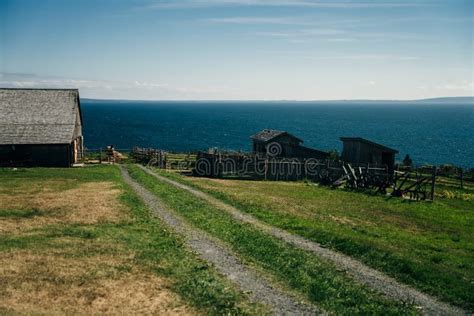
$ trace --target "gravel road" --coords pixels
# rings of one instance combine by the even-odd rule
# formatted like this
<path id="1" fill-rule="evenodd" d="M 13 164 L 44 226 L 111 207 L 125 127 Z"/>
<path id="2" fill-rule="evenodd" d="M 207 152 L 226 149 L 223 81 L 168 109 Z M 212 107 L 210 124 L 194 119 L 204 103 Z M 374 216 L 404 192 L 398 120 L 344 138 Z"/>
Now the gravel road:
<path id="1" fill-rule="evenodd" d="M 338 252 L 323 247 L 319 244 L 262 222 L 251 215 L 243 213 L 231 205 L 221 201 L 208 194 L 189 186 L 159 175 L 144 167 L 140 166 L 144 171 L 162 181 L 189 192 L 194 195 L 208 202 L 218 208 L 226 211 L 233 216 L 236 220 L 253 225 L 273 236 L 285 241 L 301 249 L 306 250 L 311 252 L 319 257 L 324 258 L 334 263 L 338 268 L 343 269 L 357 281 L 381 293 L 394 300 L 407 302 L 418 306 L 423 314 L 430 315 L 467 315 L 468 313 L 459 308 L 440 301 L 433 297 L 421 292 L 413 287 L 403 284 L 379 271 L 378 271 L 355 259 Z"/>
<path id="2" fill-rule="evenodd" d="M 204 260 L 213 264 L 216 269 L 240 288 L 240 290 L 248 294 L 253 301 L 267 305 L 275 315 L 318 315 L 326 313 L 312 305 L 301 301 L 291 295 L 284 292 L 271 284 L 254 270 L 243 264 L 234 253 L 206 233 L 190 226 L 180 217 L 168 210 L 158 198 L 149 191 L 132 179 L 125 167 L 120 166 L 122 175 L 126 183 L 130 185 L 147 206 L 158 217 L 163 220 L 166 225 L 185 238 L 185 243 L 193 250 Z"/>

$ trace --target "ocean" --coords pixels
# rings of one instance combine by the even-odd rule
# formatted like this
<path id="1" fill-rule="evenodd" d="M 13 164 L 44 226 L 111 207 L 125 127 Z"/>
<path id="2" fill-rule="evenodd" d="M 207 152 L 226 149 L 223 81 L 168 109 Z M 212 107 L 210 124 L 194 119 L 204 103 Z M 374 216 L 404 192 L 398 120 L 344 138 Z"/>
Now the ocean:
<path id="1" fill-rule="evenodd" d="M 161 101 L 153 102 L 137 101 L 81 100 L 84 124 L 84 135 L 86 148 L 95 149 L 111 144 L 120 149 L 129 149 L 135 146 L 150 147 L 173 151 L 187 151 L 206 150 L 213 147 L 229 150 L 251 151 L 250 136 L 264 128 L 284 130 L 304 140 L 304 145 L 322 150 L 342 150 L 342 142 L 338 139 L 343 136 L 363 137 L 398 150 L 397 160 L 402 160 L 406 153 L 410 155 L 415 164 L 444 164 L 448 163 L 469 168 L 474 167 L 474 105 L 470 104 L 391 103 L 361 102 L 217 102 L 179 102 Z"/>

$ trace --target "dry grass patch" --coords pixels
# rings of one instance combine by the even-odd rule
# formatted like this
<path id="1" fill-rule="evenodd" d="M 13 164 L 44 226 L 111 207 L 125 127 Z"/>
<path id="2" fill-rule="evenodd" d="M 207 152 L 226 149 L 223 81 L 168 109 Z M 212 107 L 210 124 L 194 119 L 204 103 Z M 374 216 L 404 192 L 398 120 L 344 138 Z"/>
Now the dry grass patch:
<path id="1" fill-rule="evenodd" d="M 0 314 L 50 315 L 79 314 L 155 314 L 159 315 L 204 314 L 246 314 L 257 309 L 211 268 L 184 247 L 179 237 L 168 231 L 161 222 L 153 218 L 146 207 L 122 180 L 118 166 L 95 166 L 82 168 L 56 169 L 36 168 L 12 170 L 0 168 Z"/>
<path id="2" fill-rule="evenodd" d="M 16 233 L 44 226 L 44 225 L 61 223 L 76 224 L 116 223 L 127 219 L 127 214 L 123 206 L 119 203 L 117 198 L 122 192 L 111 182 L 96 182 L 84 183 L 72 188 L 60 192 L 50 189 L 49 182 L 43 183 L 43 188 L 40 192 L 35 185 L 31 190 L 27 190 L 10 194 L 4 193 L 0 194 L 0 233 Z M 4 209 L 18 211 L 19 214 L 23 211 L 39 210 L 31 216 L 16 216 L 13 211 L 11 216 L 1 216 Z"/>
<path id="3" fill-rule="evenodd" d="M 40 254 L 27 251 L 17 251 L 13 252 L 0 253 L 0 283 L 4 285 L 0 291 L 0 311 L 17 313 L 34 314 L 132 314 L 176 314 L 183 315 L 198 313 L 184 305 L 176 295 L 169 290 L 169 281 L 150 272 L 141 271 L 132 265 L 133 255 L 129 254 L 118 257 L 104 256 L 83 257 L 79 259 L 65 258 L 57 254 Z"/>
<path id="4" fill-rule="evenodd" d="M 0 253 L 0 314 L 137 314 L 172 314 L 185 315 L 198 313 L 182 303 L 180 298 L 169 289 L 170 281 L 138 266 L 134 260 L 134 253 L 128 250 L 121 243 L 114 243 L 106 239 L 95 239 L 94 234 L 87 238 L 74 236 L 82 231 L 78 224 L 89 228 L 92 232 L 103 224 L 119 224 L 130 219 L 129 210 L 119 201 L 119 197 L 124 191 L 111 181 L 89 182 L 81 182 L 65 179 L 52 179 L 41 181 L 29 181 L 17 183 L 11 186 L 2 186 L 0 190 L 0 237 L 15 238 L 19 240 L 30 238 L 35 241 L 22 250 L 15 248 Z"/>

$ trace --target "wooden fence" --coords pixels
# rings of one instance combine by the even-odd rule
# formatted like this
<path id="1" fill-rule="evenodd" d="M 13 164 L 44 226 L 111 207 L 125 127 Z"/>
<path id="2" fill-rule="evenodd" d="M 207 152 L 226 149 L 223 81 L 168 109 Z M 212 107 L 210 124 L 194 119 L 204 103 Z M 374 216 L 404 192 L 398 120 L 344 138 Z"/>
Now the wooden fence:
<path id="1" fill-rule="evenodd" d="M 130 159 L 142 164 L 164 169 L 171 169 L 189 172 L 196 176 L 219 178 L 234 178 L 277 181 L 292 181 L 307 180 L 335 187 L 344 186 L 352 189 L 373 190 L 380 193 L 389 193 L 393 196 L 405 197 L 418 200 L 435 198 L 435 185 L 439 185 L 442 190 L 454 188 L 466 188 L 474 190 L 474 183 L 464 178 L 462 169 L 451 170 L 447 173 L 446 168 L 424 167 L 413 168 L 405 167 L 400 167 L 396 170 L 389 170 L 385 165 L 345 163 L 341 161 L 289 158 L 271 158 L 247 153 L 235 152 L 214 152 L 182 153 L 172 152 L 151 148 L 135 147 L 131 150 L 123 149 L 118 151 L 127 153 Z M 85 156 L 91 161 L 103 162 L 111 159 L 105 148 L 93 151 L 87 150 Z"/>
<path id="2" fill-rule="evenodd" d="M 194 175 L 198 176 L 213 177 L 236 177 L 269 180 L 279 180 L 294 181 L 306 179 L 336 185 L 348 182 L 353 183 L 355 187 L 363 186 L 363 179 L 366 184 L 370 174 L 370 179 L 374 179 L 374 177 L 389 177 L 388 170 L 385 166 L 375 165 L 358 165 L 354 164 L 350 165 L 343 162 L 339 162 L 327 160 L 290 158 L 271 158 L 254 155 L 237 153 L 235 154 L 214 154 L 199 152 L 197 156 L 196 165 L 194 171 Z"/>
<path id="3" fill-rule="evenodd" d="M 150 148 L 146 148 L 134 147 L 130 153 L 130 157 L 136 162 L 146 165 L 152 166 L 163 169 L 166 169 L 183 170 L 181 171 L 190 170 L 195 167 L 196 155 L 191 152 L 187 153 L 179 153 Z"/>
<path id="4" fill-rule="evenodd" d="M 159 150 L 151 148 L 146 148 L 134 147 L 131 152 L 130 157 L 138 163 L 149 165 L 156 166 L 160 168 L 165 168 L 166 164 L 166 152 L 162 150 Z"/>
<path id="5" fill-rule="evenodd" d="M 474 171 L 466 169 L 454 167 L 450 167 L 449 169 L 444 166 L 437 166 L 436 169 L 437 183 L 444 186 L 453 188 L 468 189 L 474 190 Z M 414 178 L 419 178 L 428 176 L 432 174 L 434 166 L 425 166 L 413 167 L 399 166 L 397 170 L 401 172 L 408 172 L 412 174 Z"/>
<path id="6" fill-rule="evenodd" d="M 393 196 L 404 197 L 417 200 L 434 199 L 434 193 L 436 178 L 436 167 L 428 174 L 414 174 L 410 171 L 396 171 L 388 169 L 386 165 L 362 164 L 356 164 L 339 161 L 289 158 L 271 158 L 239 153 L 233 154 L 207 153 L 200 152 L 197 156 L 196 165 L 193 171 L 194 176 L 221 178 L 228 177 L 261 180 L 279 180 L 288 181 L 309 180 L 334 187 L 343 186 L 353 189 L 362 190 L 371 190 L 385 194 L 389 193 Z"/>

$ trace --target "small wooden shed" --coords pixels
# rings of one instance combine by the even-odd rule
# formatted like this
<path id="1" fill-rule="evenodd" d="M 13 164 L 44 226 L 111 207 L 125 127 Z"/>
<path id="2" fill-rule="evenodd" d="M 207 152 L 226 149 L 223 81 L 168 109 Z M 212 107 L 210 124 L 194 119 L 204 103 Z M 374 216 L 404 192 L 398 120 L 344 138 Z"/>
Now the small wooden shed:
<path id="1" fill-rule="evenodd" d="M 274 157 L 289 158 L 309 158 L 324 159 L 330 155 L 326 152 L 315 149 L 302 146 L 303 140 L 285 131 L 274 130 L 270 129 L 264 129 L 250 137 L 253 143 L 253 153 L 262 156 L 269 155 Z"/>
<path id="2" fill-rule="evenodd" d="M 342 137 L 340 138 L 343 143 L 342 160 L 348 162 L 366 164 L 366 163 L 382 165 L 386 165 L 391 170 L 393 170 L 395 163 L 395 155 L 399 152 L 396 150 L 385 146 L 360 137 Z"/>
<path id="3" fill-rule="evenodd" d="M 82 117 L 78 90 L 74 89 L 8 89 L 0 88 L 0 166 L 33 166 L 68 167 L 78 162 L 83 153 Z"/>

